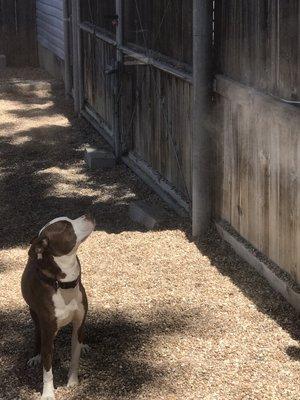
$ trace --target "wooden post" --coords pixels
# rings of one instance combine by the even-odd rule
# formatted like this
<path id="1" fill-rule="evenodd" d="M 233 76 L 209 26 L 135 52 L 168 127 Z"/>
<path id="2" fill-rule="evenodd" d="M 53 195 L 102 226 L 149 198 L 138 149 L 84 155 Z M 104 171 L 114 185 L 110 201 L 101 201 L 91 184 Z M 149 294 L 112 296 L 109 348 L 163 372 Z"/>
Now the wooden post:
<path id="1" fill-rule="evenodd" d="M 81 22 L 81 0 L 77 0 L 75 1 L 77 10 L 76 11 L 76 24 L 77 44 L 77 48 L 78 56 L 77 54 L 78 66 L 78 83 L 79 111 L 79 115 L 83 107 L 84 101 L 84 91 L 83 78 L 82 57 L 82 49 L 81 30 L 80 26 Z"/>
<path id="2" fill-rule="evenodd" d="M 116 32 L 117 57 L 114 91 L 114 121 L 113 126 L 114 140 L 114 144 L 116 160 L 119 161 L 122 154 L 121 131 L 120 122 L 120 83 L 122 70 L 123 60 L 123 53 L 120 48 L 123 44 L 123 0 L 116 0 L 116 13 L 118 17 L 118 22 Z"/>
<path id="3" fill-rule="evenodd" d="M 66 95 L 70 94 L 71 90 L 71 85 L 70 66 L 70 49 L 69 30 L 69 26 L 70 22 L 68 4 L 68 0 L 63 0 L 63 13 L 64 35 L 64 71 L 65 91 Z"/>
<path id="4" fill-rule="evenodd" d="M 79 102 L 79 98 L 78 65 L 78 45 L 77 24 L 77 9 L 76 0 L 72 2 L 72 10 L 71 8 L 72 14 L 72 28 L 73 48 L 73 52 L 72 50 L 73 56 L 73 90 L 74 110 L 77 115 L 80 111 Z"/>
<path id="5" fill-rule="evenodd" d="M 72 3 L 72 23 L 73 45 L 73 88 L 74 106 L 75 112 L 79 115 L 83 106 L 83 83 L 82 68 L 81 45 L 81 41 L 80 18 L 80 0 L 73 0 Z"/>
<path id="6" fill-rule="evenodd" d="M 211 63 L 212 25 L 212 0 L 193 0 L 193 123 L 192 146 L 192 181 L 193 185 L 192 192 L 192 232 L 194 237 L 203 235 L 207 230 L 209 226 L 211 217 L 211 177 L 210 168 L 212 159 L 209 134 L 207 127 L 207 121 L 209 114 L 211 100 L 212 86 Z"/>

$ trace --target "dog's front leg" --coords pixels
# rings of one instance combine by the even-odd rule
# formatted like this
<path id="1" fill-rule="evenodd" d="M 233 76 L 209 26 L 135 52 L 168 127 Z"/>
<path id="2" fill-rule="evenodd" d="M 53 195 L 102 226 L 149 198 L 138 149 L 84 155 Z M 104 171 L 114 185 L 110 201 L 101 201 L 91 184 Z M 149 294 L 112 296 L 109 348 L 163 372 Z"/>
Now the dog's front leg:
<path id="1" fill-rule="evenodd" d="M 53 352 L 55 332 L 51 329 L 41 329 L 41 353 L 43 369 L 43 386 L 42 399 L 47 400 L 54 400 L 55 398 L 53 381 L 52 366 Z"/>
<path id="2" fill-rule="evenodd" d="M 68 382 L 68 387 L 74 386 L 78 384 L 78 373 L 81 351 L 83 343 L 83 322 L 84 318 L 78 316 L 73 321 L 72 343 L 71 356 L 71 362 L 68 377 L 69 377 Z"/>

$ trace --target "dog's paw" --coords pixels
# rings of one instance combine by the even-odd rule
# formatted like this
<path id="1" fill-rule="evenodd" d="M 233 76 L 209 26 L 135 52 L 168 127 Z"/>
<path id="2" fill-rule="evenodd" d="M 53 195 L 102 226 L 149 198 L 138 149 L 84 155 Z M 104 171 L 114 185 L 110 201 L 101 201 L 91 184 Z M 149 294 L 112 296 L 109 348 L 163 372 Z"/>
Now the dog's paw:
<path id="1" fill-rule="evenodd" d="M 70 375 L 69 379 L 68 380 L 67 387 L 71 388 L 72 387 L 77 386 L 79 382 L 78 377 L 77 375 Z"/>
<path id="2" fill-rule="evenodd" d="M 91 349 L 89 345 L 85 344 L 83 344 L 81 350 L 81 354 L 84 355 L 88 354 L 89 353 Z"/>
<path id="3" fill-rule="evenodd" d="M 27 365 L 30 367 L 35 367 L 41 363 L 41 355 L 39 354 L 33 357 L 28 360 Z"/>
<path id="4" fill-rule="evenodd" d="M 50 393 L 52 392 L 48 393 L 43 393 L 41 397 L 41 400 L 55 400 L 55 396 L 54 392 Z"/>

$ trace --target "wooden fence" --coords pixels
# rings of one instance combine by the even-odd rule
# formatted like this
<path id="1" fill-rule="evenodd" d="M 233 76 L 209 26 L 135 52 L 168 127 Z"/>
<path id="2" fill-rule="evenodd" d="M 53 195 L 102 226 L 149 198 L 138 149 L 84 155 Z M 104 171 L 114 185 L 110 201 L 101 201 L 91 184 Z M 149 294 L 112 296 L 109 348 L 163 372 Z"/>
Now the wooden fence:
<path id="1" fill-rule="evenodd" d="M 300 93 L 300 65 L 299 61 L 300 27 L 300 6 L 298 0 L 276 2 L 265 0 L 243 1 L 221 0 L 216 3 L 216 61 L 219 74 L 216 78 L 216 93 L 214 117 L 217 122 L 213 144 L 216 149 L 215 218 L 226 220 L 243 237 L 287 272 L 300 284 L 300 134 L 300 112 L 298 104 Z"/>
<path id="2" fill-rule="evenodd" d="M 298 0 L 277 1 L 269 0 L 214 0 L 215 9 L 211 17 L 214 22 L 215 88 L 212 118 L 209 125 L 214 153 L 210 163 L 214 165 L 214 219 L 227 221 L 240 235 L 292 276 L 300 285 L 300 142 L 299 135 L 300 57 L 300 4 Z M 193 105 L 192 52 L 192 0 L 112 1 L 81 0 L 80 38 L 82 42 L 81 63 L 83 113 L 113 145 L 118 132 L 121 138 L 123 159 L 128 160 L 158 182 L 173 190 L 172 194 L 188 211 L 197 176 L 192 174 L 192 109 Z"/>
<path id="3" fill-rule="evenodd" d="M 7 57 L 7 66 L 35 66 L 38 64 L 36 31 L 36 17 L 35 0 L 0 0 L 0 54 L 3 54 Z"/>

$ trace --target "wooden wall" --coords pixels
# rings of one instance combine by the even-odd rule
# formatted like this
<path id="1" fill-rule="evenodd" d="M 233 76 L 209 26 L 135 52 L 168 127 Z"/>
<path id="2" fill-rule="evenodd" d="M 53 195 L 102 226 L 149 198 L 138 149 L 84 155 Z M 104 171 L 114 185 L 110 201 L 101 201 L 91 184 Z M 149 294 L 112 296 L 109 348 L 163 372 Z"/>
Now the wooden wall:
<path id="1" fill-rule="evenodd" d="M 38 63 L 36 35 L 36 21 L 35 0 L 18 0 L 14 1 L 10 0 L 0 0 L 0 54 L 6 55 L 8 66 L 36 66 Z"/>
<path id="2" fill-rule="evenodd" d="M 216 5 L 216 71 L 243 83 L 247 84 L 267 93 L 293 100 L 299 98 L 300 94 L 300 0 L 282 0 L 278 1 L 272 0 L 217 0 Z"/>
<path id="3" fill-rule="evenodd" d="M 38 40 L 44 47 L 63 60 L 65 59 L 64 42 L 63 10 L 63 0 L 36 0 L 37 16 L 37 36 Z"/>
<path id="4" fill-rule="evenodd" d="M 230 0 L 216 2 L 216 44 L 216 61 L 218 72 L 213 120 L 215 124 L 213 143 L 216 150 L 215 171 L 215 218 L 227 221 L 243 237 L 287 272 L 300 284 L 300 138 L 299 134 L 300 122 L 300 110 L 298 106 L 284 103 L 280 98 L 300 100 L 300 69 L 299 46 L 300 6 L 298 0 L 293 0 L 274 2 L 270 0 L 236 1 Z"/>

